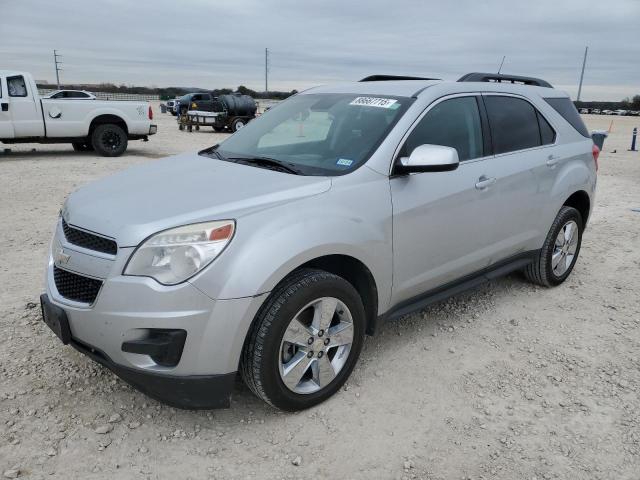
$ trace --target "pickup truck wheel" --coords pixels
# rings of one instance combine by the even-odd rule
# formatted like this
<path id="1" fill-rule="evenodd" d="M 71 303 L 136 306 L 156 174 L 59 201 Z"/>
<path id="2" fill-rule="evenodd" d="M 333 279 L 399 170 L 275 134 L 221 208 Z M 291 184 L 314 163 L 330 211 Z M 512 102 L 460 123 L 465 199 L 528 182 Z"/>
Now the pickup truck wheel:
<path id="1" fill-rule="evenodd" d="M 232 132 L 236 132 L 242 128 L 247 124 L 246 120 L 242 118 L 237 118 L 233 120 L 231 124 L 231 128 Z"/>
<path id="2" fill-rule="evenodd" d="M 349 376 L 357 361 L 363 344 L 365 328 L 365 312 L 361 297 L 352 285 L 343 278 L 321 270 L 303 269 L 293 274 L 276 287 L 258 315 L 253 328 L 249 334 L 243 352 L 240 371 L 245 383 L 259 398 L 280 409 L 294 411 L 309 408 L 325 400 L 339 390 Z"/>
<path id="3" fill-rule="evenodd" d="M 92 145 L 88 142 L 74 142 L 73 141 L 72 146 L 75 151 L 80 152 L 92 151 L 94 150 Z"/>
<path id="4" fill-rule="evenodd" d="M 127 135 L 123 129 L 120 126 L 112 124 L 104 124 L 99 126 L 93 131 L 92 138 L 92 143 L 94 150 L 103 156 L 110 157 L 120 156 L 127 149 L 128 141 Z"/>
<path id="5" fill-rule="evenodd" d="M 573 268 L 577 260 L 581 245 L 583 226 L 581 214 L 574 208 L 563 205 L 554 221 L 542 247 L 533 263 L 524 268 L 524 273 L 528 280 L 539 285 L 548 287 L 558 285 L 566 280 Z"/>

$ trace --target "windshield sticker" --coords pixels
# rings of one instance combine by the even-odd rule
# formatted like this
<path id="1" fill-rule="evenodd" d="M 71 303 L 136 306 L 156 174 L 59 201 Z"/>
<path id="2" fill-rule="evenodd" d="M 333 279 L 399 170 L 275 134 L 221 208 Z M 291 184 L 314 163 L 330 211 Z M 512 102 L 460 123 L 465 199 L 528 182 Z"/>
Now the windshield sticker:
<path id="1" fill-rule="evenodd" d="M 353 160 L 340 158 L 340 159 L 337 160 L 336 164 L 342 166 L 350 166 L 353 164 Z"/>
<path id="2" fill-rule="evenodd" d="M 399 105 L 395 99 L 380 98 L 374 97 L 356 97 L 349 105 L 366 106 L 382 108 L 392 108 L 393 105 Z"/>

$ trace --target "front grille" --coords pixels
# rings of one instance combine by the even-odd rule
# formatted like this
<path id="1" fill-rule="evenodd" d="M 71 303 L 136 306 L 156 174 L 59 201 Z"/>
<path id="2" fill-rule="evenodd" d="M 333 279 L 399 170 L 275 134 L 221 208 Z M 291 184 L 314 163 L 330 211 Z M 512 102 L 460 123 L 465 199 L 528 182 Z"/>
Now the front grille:
<path id="1" fill-rule="evenodd" d="M 102 281 L 80 275 L 64 270 L 58 268 L 54 266 L 54 278 L 56 287 L 60 295 L 70 300 L 83 303 L 92 304 L 95 300 L 102 285 Z"/>
<path id="2" fill-rule="evenodd" d="M 113 255 L 117 254 L 117 245 L 115 241 L 81 230 L 75 228 L 70 226 L 62 218 L 62 226 L 66 240 L 70 243 L 87 249 L 101 252 Z"/>

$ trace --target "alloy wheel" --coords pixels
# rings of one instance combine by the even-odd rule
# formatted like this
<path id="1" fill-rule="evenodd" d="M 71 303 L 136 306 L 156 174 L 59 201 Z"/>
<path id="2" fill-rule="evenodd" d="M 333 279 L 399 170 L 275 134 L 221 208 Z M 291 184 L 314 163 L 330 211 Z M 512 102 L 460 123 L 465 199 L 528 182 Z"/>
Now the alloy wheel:
<path id="1" fill-rule="evenodd" d="M 293 318 L 285 331 L 280 345 L 279 366 L 280 378 L 288 389 L 299 394 L 308 394 L 317 392 L 331 383 L 346 364 L 354 337 L 354 328 L 352 314 L 343 302 L 333 297 L 322 297 L 311 302 L 301 309 Z"/>
<path id="2" fill-rule="evenodd" d="M 579 237 L 577 224 L 573 219 L 564 225 L 560 230 L 555 241 L 551 262 L 552 269 L 555 276 L 560 277 L 566 273 L 573 263 L 577 249 Z"/>

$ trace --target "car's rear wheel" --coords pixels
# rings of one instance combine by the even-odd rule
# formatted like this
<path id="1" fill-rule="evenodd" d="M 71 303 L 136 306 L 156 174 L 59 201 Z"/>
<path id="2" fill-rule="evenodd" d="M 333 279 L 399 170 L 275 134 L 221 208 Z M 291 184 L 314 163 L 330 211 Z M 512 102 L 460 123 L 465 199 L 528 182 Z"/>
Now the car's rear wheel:
<path id="1" fill-rule="evenodd" d="M 580 251 L 583 228 L 583 221 L 580 213 L 574 207 L 563 206 L 554 221 L 542 247 L 533 263 L 524 268 L 525 277 L 534 283 L 544 286 L 555 286 L 565 281 L 574 267 Z"/>
<path id="2" fill-rule="evenodd" d="M 118 156 L 125 152 L 127 148 L 128 142 L 127 134 L 120 126 L 113 124 L 103 124 L 97 126 L 93 132 L 92 137 L 92 145 L 95 151 L 103 156 L 110 157 Z"/>
<path id="3" fill-rule="evenodd" d="M 88 142 L 74 142 L 73 141 L 72 146 L 75 151 L 80 152 L 93 151 L 93 147 L 90 142 L 86 141 Z"/>
<path id="4" fill-rule="evenodd" d="M 308 408 L 325 400 L 335 393 L 348 378 L 358 359 L 364 338 L 365 326 L 365 313 L 361 298 L 353 286 L 341 277 L 320 270 L 304 269 L 293 274 L 275 289 L 260 312 L 246 342 L 241 363 L 241 373 L 245 382 L 258 397 L 277 408 L 292 411 Z"/>

